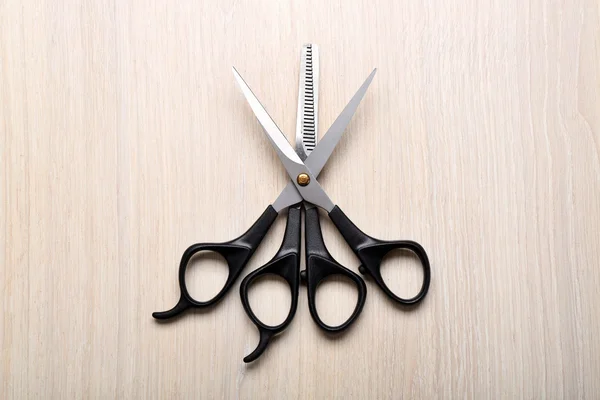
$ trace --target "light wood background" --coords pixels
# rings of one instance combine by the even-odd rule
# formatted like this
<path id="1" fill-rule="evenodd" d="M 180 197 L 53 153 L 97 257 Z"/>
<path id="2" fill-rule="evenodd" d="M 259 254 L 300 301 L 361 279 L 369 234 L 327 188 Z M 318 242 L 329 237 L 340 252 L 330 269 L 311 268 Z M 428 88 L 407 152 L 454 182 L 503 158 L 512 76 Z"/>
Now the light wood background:
<path id="1" fill-rule="evenodd" d="M 598 398 L 600 392 L 600 8 L 598 0 L 392 1 L 323 1 L 1 0 L 0 5 L 0 244 L 0 398 L 463 398 Z M 325 131 L 374 66 L 379 69 L 374 82 L 319 181 L 361 229 L 380 238 L 419 240 L 430 254 L 433 272 L 430 294 L 421 306 L 409 312 L 395 306 L 369 281 L 367 303 L 357 324 L 345 335 L 333 340 L 320 332 L 310 318 L 303 288 L 295 321 L 254 365 L 245 365 L 241 359 L 256 346 L 258 334 L 242 310 L 236 285 L 227 298 L 210 312 L 189 314 L 173 323 L 157 324 L 150 313 L 172 307 L 178 298 L 177 269 L 182 250 L 194 242 L 228 240 L 245 231 L 286 184 L 286 175 L 235 83 L 230 68 L 235 65 L 291 140 L 294 135 L 300 48 L 304 42 L 318 43 L 321 50 L 321 132 Z M 267 281 L 251 294 L 266 321 L 282 320 L 289 298 L 280 282 Z M 318 296 L 327 321 L 338 321 L 349 313 L 356 295 L 344 282 L 333 282 Z M 194 292 L 214 292 L 227 273 L 216 260 L 205 259 L 190 269 L 189 280 Z M 420 275 L 413 261 L 386 260 L 386 276 L 402 290 L 414 290 Z M 330 252 L 355 272 L 359 264 L 326 217 L 322 226 Z M 285 222 L 281 216 L 246 271 L 266 263 L 279 246 Z"/>

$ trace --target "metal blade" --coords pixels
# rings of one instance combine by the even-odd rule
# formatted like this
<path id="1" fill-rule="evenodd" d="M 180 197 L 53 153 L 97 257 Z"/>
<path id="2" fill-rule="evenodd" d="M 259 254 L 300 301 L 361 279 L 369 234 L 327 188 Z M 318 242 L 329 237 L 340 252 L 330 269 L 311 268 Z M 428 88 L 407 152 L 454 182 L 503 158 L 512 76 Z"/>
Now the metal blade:
<path id="1" fill-rule="evenodd" d="M 232 67 L 233 73 L 243 93 L 259 122 L 268 134 L 268 136 L 275 146 L 275 147 L 289 162 L 300 165 L 303 165 L 302 161 L 289 144 L 284 135 L 269 115 L 258 99 L 256 97 L 235 68 L 236 67 Z"/>
<path id="2" fill-rule="evenodd" d="M 314 175 L 318 176 L 339 142 L 345 129 L 352 118 L 376 73 L 376 69 L 374 69 L 349 102 L 334 122 L 325 135 L 305 161 L 305 164 Z M 277 198 L 273 203 L 274 210 L 279 211 L 301 201 L 302 199 L 293 182 L 289 182 Z"/>
<path id="3" fill-rule="evenodd" d="M 298 105 L 296 131 L 296 152 L 302 160 L 305 160 L 315 147 L 318 140 L 318 105 L 319 59 L 318 46 L 311 44 L 305 44 L 302 49 L 301 58 L 299 80 Z"/>
<path id="4" fill-rule="evenodd" d="M 292 181 L 296 187 L 303 199 L 320 207 L 323 208 L 329 212 L 333 209 L 334 205 L 320 185 L 316 178 L 300 159 L 281 131 L 234 67 L 233 70 L 234 75 L 242 91 L 259 122 L 263 128 Z M 310 182 L 305 187 L 298 184 L 297 179 L 301 173 L 308 175 Z"/>
<path id="5" fill-rule="evenodd" d="M 305 162 L 308 167 L 314 174 L 319 175 L 319 174 L 333 152 L 346 128 L 351 120 L 374 77 L 377 70 L 376 67 L 371 73 L 333 123 L 317 146 L 309 156 Z"/>

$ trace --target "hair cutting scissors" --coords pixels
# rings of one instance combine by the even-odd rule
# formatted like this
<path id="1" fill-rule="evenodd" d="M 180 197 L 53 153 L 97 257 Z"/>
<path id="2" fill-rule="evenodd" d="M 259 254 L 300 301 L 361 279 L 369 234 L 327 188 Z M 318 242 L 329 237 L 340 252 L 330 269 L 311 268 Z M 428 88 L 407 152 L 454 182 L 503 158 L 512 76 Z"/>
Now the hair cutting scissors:
<path id="1" fill-rule="evenodd" d="M 209 307 L 220 301 L 232 286 L 252 256 L 280 212 L 288 208 L 287 223 L 282 245 L 271 261 L 247 275 L 241 282 L 240 294 L 244 310 L 259 331 L 260 336 L 257 348 L 249 355 L 244 358 L 245 363 L 253 361 L 263 353 L 273 336 L 282 332 L 291 322 L 297 309 L 300 281 L 307 285 L 309 310 L 314 321 L 322 329 L 331 333 L 342 332 L 354 322 L 361 312 L 365 302 L 367 289 L 364 281 L 360 276 L 338 263 L 330 254 L 325 246 L 321 231 L 318 208 L 323 208 L 360 261 L 359 271 L 365 275 L 369 275 L 389 298 L 402 305 L 413 305 L 418 303 L 426 296 L 430 282 L 430 264 L 426 253 L 422 246 L 412 240 L 388 241 L 376 239 L 362 232 L 333 202 L 318 182 L 317 178 L 336 146 L 362 99 L 377 70 L 372 72 L 334 122 L 321 141 L 317 143 L 318 111 L 318 54 L 316 46 L 306 44 L 302 51 L 295 150 L 234 67 L 233 73 L 245 97 L 271 143 L 291 180 L 276 199 L 246 232 L 236 239 L 223 243 L 201 243 L 190 246 L 183 254 L 179 268 L 179 284 L 181 295 L 178 303 L 169 311 L 152 313 L 155 319 L 167 319 L 178 315 L 188 309 Z M 291 307 L 285 320 L 279 325 L 271 326 L 260 321 L 251 308 L 248 297 L 249 287 L 259 278 L 268 274 L 281 276 L 289 285 L 291 292 Z M 212 251 L 221 254 L 228 263 L 229 275 L 221 291 L 208 301 L 197 301 L 190 295 L 185 282 L 185 272 L 192 257 L 200 251 Z M 358 299 L 354 310 L 348 319 L 340 325 L 330 326 L 320 319 L 316 306 L 316 292 L 320 283 L 333 274 L 348 277 L 357 287 Z M 388 288 L 379 270 L 384 256 L 394 249 L 409 250 L 417 256 L 423 269 L 423 280 L 420 290 L 414 297 L 406 299 L 396 295 Z M 301 205 L 305 208 L 305 239 L 306 269 L 300 272 L 301 230 Z"/>

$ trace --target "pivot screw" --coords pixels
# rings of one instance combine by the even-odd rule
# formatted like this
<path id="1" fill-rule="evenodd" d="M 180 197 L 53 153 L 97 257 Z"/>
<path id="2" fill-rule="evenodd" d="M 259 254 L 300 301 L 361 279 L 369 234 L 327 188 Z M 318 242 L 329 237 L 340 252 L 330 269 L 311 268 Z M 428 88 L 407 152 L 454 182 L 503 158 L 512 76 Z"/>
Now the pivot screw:
<path id="1" fill-rule="evenodd" d="M 310 183 L 310 179 L 309 175 L 305 173 L 302 173 L 298 175 L 297 179 L 297 183 L 301 186 L 306 186 Z"/>

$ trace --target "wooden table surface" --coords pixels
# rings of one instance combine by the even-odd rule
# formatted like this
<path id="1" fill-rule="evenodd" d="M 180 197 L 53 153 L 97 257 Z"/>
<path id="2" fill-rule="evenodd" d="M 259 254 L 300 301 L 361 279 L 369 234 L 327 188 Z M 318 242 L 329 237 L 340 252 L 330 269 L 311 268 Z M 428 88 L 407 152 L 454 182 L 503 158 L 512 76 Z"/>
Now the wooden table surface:
<path id="1" fill-rule="evenodd" d="M 0 398 L 340 398 L 596 398 L 600 392 L 600 10 L 598 0 L 323 1 L 5 0 L 0 2 L 0 310 Z M 189 314 L 172 323 L 158 324 L 150 313 L 172 307 L 178 298 L 177 270 L 181 254 L 193 242 L 230 240 L 246 230 L 285 185 L 288 178 L 234 81 L 230 67 L 235 64 L 290 140 L 294 140 L 299 59 L 302 43 L 318 43 L 321 51 L 320 129 L 324 132 L 373 68 L 379 68 L 374 81 L 319 182 L 363 231 L 384 239 L 414 239 L 427 249 L 433 266 L 430 294 L 418 308 L 408 311 L 394 305 L 368 280 L 368 300 L 356 325 L 341 337 L 329 338 L 311 320 L 303 287 L 295 320 L 256 363 L 246 366 L 241 359 L 255 347 L 259 335 L 242 310 L 237 285 L 211 312 Z M 357 295 L 345 281 L 326 282 L 317 302 L 327 322 L 340 321 L 350 313 Z M 268 322 L 283 321 L 290 299 L 283 283 L 269 279 L 252 292 L 251 300 Z M 192 266 L 187 277 L 193 293 L 213 294 L 228 274 L 220 259 L 203 258 Z M 383 270 L 394 288 L 409 292 L 417 287 L 421 274 L 413 259 L 387 258 Z M 357 272 L 358 262 L 328 218 L 322 217 L 326 244 L 337 260 Z M 286 218 L 280 217 L 245 272 L 268 262 L 280 244 Z"/>

